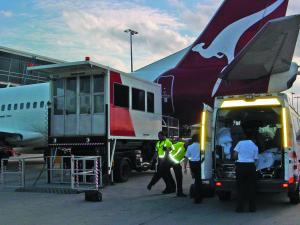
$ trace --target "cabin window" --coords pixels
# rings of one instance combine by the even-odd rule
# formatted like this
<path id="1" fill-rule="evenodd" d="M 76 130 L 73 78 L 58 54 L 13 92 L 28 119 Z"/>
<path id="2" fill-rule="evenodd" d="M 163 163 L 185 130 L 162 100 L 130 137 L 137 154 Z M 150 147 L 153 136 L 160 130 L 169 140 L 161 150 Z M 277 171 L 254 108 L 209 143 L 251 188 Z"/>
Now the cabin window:
<path id="1" fill-rule="evenodd" d="M 103 113 L 104 111 L 104 95 L 94 95 L 94 113 Z"/>
<path id="2" fill-rule="evenodd" d="M 145 91 L 139 89 L 133 88 L 132 89 L 132 109 L 136 110 L 145 111 Z"/>
<path id="3" fill-rule="evenodd" d="M 93 77 L 94 78 L 93 85 L 93 104 L 94 108 L 93 113 L 104 113 L 104 76 L 100 76 L 98 75 Z"/>
<path id="4" fill-rule="evenodd" d="M 24 109 L 24 103 L 20 103 L 20 108 L 21 110 Z"/>
<path id="5" fill-rule="evenodd" d="M 122 107 L 129 108 L 129 87 L 116 83 L 114 85 L 114 105 Z"/>
<path id="6" fill-rule="evenodd" d="M 18 108 L 18 104 L 14 104 L 14 110 L 17 110 Z"/>
<path id="7" fill-rule="evenodd" d="M 77 103 L 76 92 L 76 78 L 69 78 L 71 79 L 67 79 L 66 88 L 66 103 L 65 101 L 66 107 L 66 113 L 67 115 L 72 114 L 76 114 L 76 107 Z"/>
<path id="8" fill-rule="evenodd" d="M 1 111 L 5 111 L 5 105 L 2 105 L 1 107 Z"/>
<path id="9" fill-rule="evenodd" d="M 44 101 L 41 101 L 40 104 L 40 108 L 44 108 Z"/>
<path id="10" fill-rule="evenodd" d="M 54 98 L 54 114 L 57 115 L 63 115 L 64 105 L 64 97 L 56 97 L 58 98 Z"/>
<path id="11" fill-rule="evenodd" d="M 37 102 L 34 102 L 33 104 L 33 108 L 37 108 Z"/>
<path id="12" fill-rule="evenodd" d="M 55 80 L 53 83 L 54 88 L 54 92 L 53 95 L 56 96 L 64 96 L 64 85 L 63 80 Z"/>
<path id="13" fill-rule="evenodd" d="M 30 102 L 27 102 L 26 105 L 26 109 L 29 109 L 30 107 Z"/>
<path id="14" fill-rule="evenodd" d="M 104 76 L 94 76 L 94 93 L 104 92 Z"/>
<path id="15" fill-rule="evenodd" d="M 154 93 L 148 92 L 147 93 L 147 112 L 152 113 L 154 113 Z"/>
<path id="16" fill-rule="evenodd" d="M 8 105 L 7 109 L 10 110 L 11 110 L 11 104 L 8 104 Z"/>
<path id="17" fill-rule="evenodd" d="M 90 77 L 80 77 L 80 114 L 90 114 L 91 112 L 90 92 L 91 92 L 90 83 Z"/>

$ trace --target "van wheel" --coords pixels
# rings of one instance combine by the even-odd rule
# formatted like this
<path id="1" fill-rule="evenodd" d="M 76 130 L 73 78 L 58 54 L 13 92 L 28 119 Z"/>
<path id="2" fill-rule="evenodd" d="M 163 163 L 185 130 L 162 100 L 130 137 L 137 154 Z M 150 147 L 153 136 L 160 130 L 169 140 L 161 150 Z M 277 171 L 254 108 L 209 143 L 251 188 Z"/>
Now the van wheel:
<path id="1" fill-rule="evenodd" d="M 218 191 L 215 193 L 217 193 L 219 200 L 224 202 L 225 201 L 229 201 L 231 198 L 231 192 L 229 191 Z"/>
<path id="2" fill-rule="evenodd" d="M 128 160 L 123 158 L 123 159 L 120 160 L 116 167 L 115 173 L 114 174 L 114 178 L 116 182 L 124 182 L 128 181 L 131 172 L 131 168 L 129 163 Z"/>
<path id="3" fill-rule="evenodd" d="M 298 185 L 295 191 L 291 192 L 289 192 L 288 197 L 289 195 L 290 203 L 294 204 L 298 204 L 300 201 L 299 189 L 299 185 Z"/>

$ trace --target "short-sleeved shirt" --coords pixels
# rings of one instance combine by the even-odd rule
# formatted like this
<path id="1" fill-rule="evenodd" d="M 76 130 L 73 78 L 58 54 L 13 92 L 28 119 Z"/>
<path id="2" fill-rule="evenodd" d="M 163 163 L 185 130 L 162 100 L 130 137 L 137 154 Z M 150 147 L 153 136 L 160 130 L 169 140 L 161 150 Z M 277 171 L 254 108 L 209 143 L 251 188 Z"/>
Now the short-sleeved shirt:
<path id="1" fill-rule="evenodd" d="M 185 157 L 189 159 L 191 161 L 200 161 L 200 144 L 196 142 L 194 142 L 194 143 L 188 146 L 187 149 L 186 154 L 185 152 Z"/>
<path id="2" fill-rule="evenodd" d="M 244 140 L 238 142 L 234 149 L 238 154 L 238 158 L 237 162 L 246 163 L 251 163 L 258 159 L 258 147 L 250 140 Z"/>

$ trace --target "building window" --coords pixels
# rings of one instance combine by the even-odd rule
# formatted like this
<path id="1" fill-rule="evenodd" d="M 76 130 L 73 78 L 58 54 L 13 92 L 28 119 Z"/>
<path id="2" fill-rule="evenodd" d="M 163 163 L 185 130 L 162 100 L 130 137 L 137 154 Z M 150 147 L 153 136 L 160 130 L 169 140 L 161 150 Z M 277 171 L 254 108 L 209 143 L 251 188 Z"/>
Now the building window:
<path id="1" fill-rule="evenodd" d="M 34 102 L 33 104 L 33 108 L 37 108 L 37 102 Z"/>
<path id="2" fill-rule="evenodd" d="M 114 105 L 122 107 L 129 108 L 129 87 L 116 83 L 114 85 Z"/>
<path id="3" fill-rule="evenodd" d="M 136 110 L 145 111 L 145 91 L 139 89 L 133 88 L 132 89 L 132 109 Z"/>
<path id="4" fill-rule="evenodd" d="M 152 113 L 154 113 L 154 93 L 148 92 L 147 93 L 147 112 Z"/>
<path id="5" fill-rule="evenodd" d="M 1 111 L 5 111 L 5 105 L 2 105 L 1 107 Z"/>
<path id="6" fill-rule="evenodd" d="M 20 103 L 20 110 L 24 109 L 24 103 Z"/>
<path id="7" fill-rule="evenodd" d="M 30 107 L 30 102 L 27 102 L 26 105 L 26 109 L 29 109 Z"/>
<path id="8" fill-rule="evenodd" d="M 11 108 L 11 104 L 8 104 L 7 110 L 8 109 L 10 112 Z"/>
<path id="9" fill-rule="evenodd" d="M 17 110 L 18 108 L 18 104 L 14 104 L 14 110 Z"/>
<path id="10" fill-rule="evenodd" d="M 43 100 L 42 102 L 41 100 L 40 104 L 40 108 L 44 108 L 44 104 L 45 105 Z"/>

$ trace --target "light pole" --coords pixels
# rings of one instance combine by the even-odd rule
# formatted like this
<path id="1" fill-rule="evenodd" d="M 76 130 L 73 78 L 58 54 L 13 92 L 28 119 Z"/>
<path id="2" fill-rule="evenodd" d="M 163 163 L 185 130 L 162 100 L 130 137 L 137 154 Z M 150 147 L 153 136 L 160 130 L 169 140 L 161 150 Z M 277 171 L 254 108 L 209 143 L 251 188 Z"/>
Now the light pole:
<path id="1" fill-rule="evenodd" d="M 132 49 L 132 36 L 136 34 L 138 34 L 138 32 L 131 29 L 127 29 L 123 32 L 128 33 L 129 33 L 130 37 L 130 49 L 131 63 L 131 72 L 133 72 L 133 64 Z"/>

